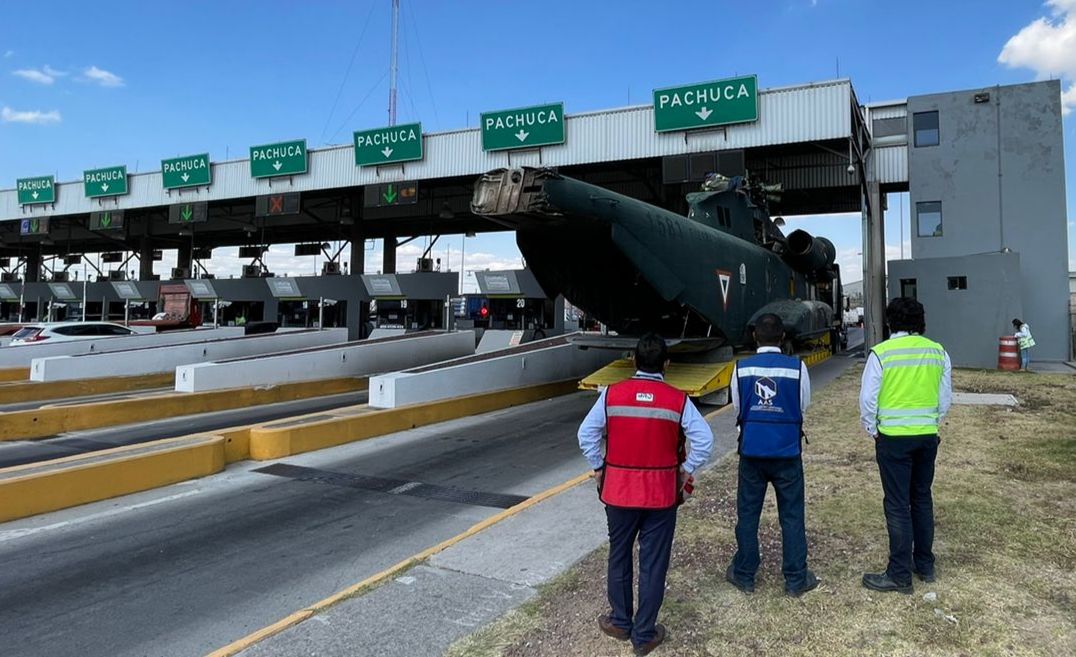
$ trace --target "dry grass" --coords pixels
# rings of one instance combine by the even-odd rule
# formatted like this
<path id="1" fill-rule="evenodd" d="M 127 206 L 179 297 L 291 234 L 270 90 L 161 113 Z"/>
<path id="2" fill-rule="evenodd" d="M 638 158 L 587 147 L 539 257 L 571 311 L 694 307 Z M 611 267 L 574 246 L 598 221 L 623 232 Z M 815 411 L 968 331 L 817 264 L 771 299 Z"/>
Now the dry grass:
<path id="1" fill-rule="evenodd" d="M 779 530 L 771 492 L 760 531 L 764 556 L 756 594 L 745 597 L 722 580 L 734 549 L 735 456 L 704 475 L 695 498 L 681 513 L 662 621 L 670 628 L 670 640 L 655 655 L 789 656 L 816 655 L 831 657 L 911 655 L 948 656 L 1014 655 L 1072 657 L 1076 646 L 1076 377 L 957 371 L 954 387 L 965 391 L 1010 392 L 1023 402 L 1019 409 L 956 406 L 943 427 L 935 487 L 939 581 L 932 586 L 917 582 L 915 595 L 877 594 L 860 587 L 860 573 L 885 567 L 887 544 L 873 444 L 858 430 L 858 367 L 818 395 L 806 428 L 812 440 L 805 453 L 811 567 L 824 580 L 821 588 L 799 600 L 784 597 L 780 568 Z M 498 657 L 630 655 L 630 647 L 599 635 L 594 620 L 604 610 L 604 551 L 598 551 L 541 591 L 535 599 L 484 630 L 455 644 L 449 656 Z M 935 592 L 937 601 L 923 600 L 926 592 Z"/>

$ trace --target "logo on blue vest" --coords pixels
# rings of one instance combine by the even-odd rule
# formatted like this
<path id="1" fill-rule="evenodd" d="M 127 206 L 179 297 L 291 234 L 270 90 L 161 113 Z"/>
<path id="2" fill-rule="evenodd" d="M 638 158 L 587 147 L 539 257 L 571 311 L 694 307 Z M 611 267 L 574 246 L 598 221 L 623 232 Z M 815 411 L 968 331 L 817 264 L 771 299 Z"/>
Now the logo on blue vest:
<path id="1" fill-rule="evenodd" d="M 755 382 L 754 386 L 755 390 L 755 394 L 759 399 L 761 404 L 767 406 L 772 406 L 773 400 L 778 395 L 778 388 L 776 383 L 771 379 L 767 377 L 760 377 Z"/>

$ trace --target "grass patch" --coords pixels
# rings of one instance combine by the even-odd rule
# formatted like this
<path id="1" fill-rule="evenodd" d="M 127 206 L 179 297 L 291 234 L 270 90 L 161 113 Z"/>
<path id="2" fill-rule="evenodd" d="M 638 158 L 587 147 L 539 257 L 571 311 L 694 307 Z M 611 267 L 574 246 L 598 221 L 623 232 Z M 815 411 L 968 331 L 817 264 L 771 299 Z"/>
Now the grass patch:
<path id="1" fill-rule="evenodd" d="M 861 572 L 884 568 L 888 547 L 873 443 L 863 435 L 858 422 L 858 368 L 854 368 L 817 395 L 805 427 L 812 442 L 805 451 L 810 566 L 824 580 L 821 589 L 801 599 L 785 598 L 780 570 L 780 534 L 772 492 L 768 497 L 759 531 L 764 560 L 754 596 L 744 596 L 722 580 L 734 549 L 736 458 L 731 457 L 702 477 L 695 498 L 681 511 L 662 620 L 670 629 L 670 640 L 655 655 L 694 656 L 823 655 L 830 657 L 913 655 L 949 656 L 1014 655 L 1070 657 L 1076 648 L 1076 377 L 957 370 L 953 386 L 961 391 L 1010 393 L 1022 402 L 1017 408 L 956 406 L 944 423 L 934 488 L 939 581 L 931 586 L 917 582 L 914 596 L 876 594 L 860 587 Z M 545 587 L 532 601 L 448 650 L 453 657 L 498 657 L 631 655 L 630 646 L 601 636 L 594 618 L 607 610 L 604 594 L 605 550 L 600 550 Z"/>

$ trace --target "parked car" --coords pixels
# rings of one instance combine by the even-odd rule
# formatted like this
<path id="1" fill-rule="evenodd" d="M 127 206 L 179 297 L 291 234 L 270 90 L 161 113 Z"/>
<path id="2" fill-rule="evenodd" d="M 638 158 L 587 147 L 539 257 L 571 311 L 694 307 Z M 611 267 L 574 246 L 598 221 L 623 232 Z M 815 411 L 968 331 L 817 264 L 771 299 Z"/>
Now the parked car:
<path id="1" fill-rule="evenodd" d="M 133 335 L 137 332 L 125 326 L 109 322 L 55 322 L 28 325 L 24 326 L 13 335 L 9 346 L 22 346 L 40 343 L 47 340 L 53 342 Z"/>

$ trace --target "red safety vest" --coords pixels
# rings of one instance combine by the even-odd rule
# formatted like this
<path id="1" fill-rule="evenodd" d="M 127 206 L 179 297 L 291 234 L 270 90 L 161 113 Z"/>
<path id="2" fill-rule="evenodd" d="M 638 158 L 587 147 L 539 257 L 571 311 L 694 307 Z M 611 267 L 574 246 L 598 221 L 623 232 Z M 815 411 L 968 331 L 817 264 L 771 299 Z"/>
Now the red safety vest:
<path id="1" fill-rule="evenodd" d="M 684 393 L 660 381 L 633 378 L 610 386 L 606 392 L 607 441 L 604 477 L 599 499 L 606 504 L 618 507 L 646 509 L 660 509 L 672 507 L 679 502 L 679 469 L 684 457 L 684 435 L 681 428 L 681 417 L 687 398 Z"/>

